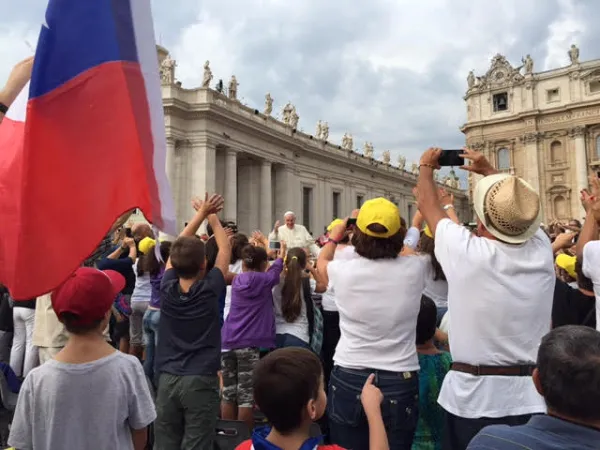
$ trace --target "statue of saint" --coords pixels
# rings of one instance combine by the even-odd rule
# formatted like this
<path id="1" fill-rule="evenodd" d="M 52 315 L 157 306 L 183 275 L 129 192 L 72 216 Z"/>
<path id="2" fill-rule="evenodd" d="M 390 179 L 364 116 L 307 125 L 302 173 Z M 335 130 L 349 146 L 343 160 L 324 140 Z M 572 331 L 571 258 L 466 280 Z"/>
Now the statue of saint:
<path id="1" fill-rule="evenodd" d="M 291 104 L 291 102 L 288 102 L 284 107 L 282 113 L 282 119 L 285 124 L 288 125 L 290 124 L 292 112 L 294 108 Z"/>
<path id="2" fill-rule="evenodd" d="M 293 129 L 297 129 L 298 124 L 299 120 L 299 115 L 297 114 L 295 106 L 292 109 L 292 111 L 290 117 L 290 125 L 292 128 Z"/>
<path id="3" fill-rule="evenodd" d="M 404 170 L 406 165 L 406 159 L 404 156 L 400 155 L 398 159 L 398 168 L 402 170 Z"/>
<path id="4" fill-rule="evenodd" d="M 342 139 L 342 148 L 346 150 L 353 150 L 353 143 L 352 136 L 347 133 L 345 133 Z"/>
<path id="5" fill-rule="evenodd" d="M 374 154 L 374 149 L 371 143 L 367 142 L 365 142 L 364 147 L 364 156 L 369 158 L 373 158 Z"/>
<path id="6" fill-rule="evenodd" d="M 525 58 L 522 58 L 522 62 L 524 66 L 525 73 L 528 74 L 532 74 L 533 72 L 534 61 L 533 60 L 529 54 L 527 54 Z"/>
<path id="7" fill-rule="evenodd" d="M 323 130 L 323 125 L 321 120 L 320 119 L 317 123 L 316 129 L 315 136 L 317 139 L 321 139 L 321 137 Z"/>
<path id="8" fill-rule="evenodd" d="M 270 94 L 271 93 L 267 93 L 265 97 L 265 106 L 264 113 L 266 116 L 270 116 L 272 114 L 273 106 L 273 100 Z"/>
<path id="9" fill-rule="evenodd" d="M 174 84 L 175 80 L 175 75 L 176 61 L 172 59 L 168 54 L 165 59 L 161 62 L 160 69 L 161 85 L 170 85 Z"/>
<path id="10" fill-rule="evenodd" d="M 233 74 L 229 83 L 228 94 L 229 94 L 229 98 L 233 100 L 237 100 L 237 89 L 239 85 L 235 76 Z"/>
<path id="11" fill-rule="evenodd" d="M 202 88 L 209 88 L 210 82 L 212 81 L 213 77 L 212 70 L 211 72 L 210 66 L 210 62 L 207 60 L 204 65 L 204 71 L 203 75 Z"/>
<path id="12" fill-rule="evenodd" d="M 471 70 L 468 75 L 467 79 L 468 87 L 469 89 L 473 88 L 475 84 L 475 79 L 474 72 L 475 71 Z"/>
<path id="13" fill-rule="evenodd" d="M 570 49 L 568 53 L 572 66 L 573 65 L 579 64 L 579 48 L 574 44 L 572 44 Z"/>
<path id="14" fill-rule="evenodd" d="M 329 127 L 327 122 L 324 122 L 322 125 L 320 139 L 326 142 L 329 136 Z"/>
<path id="15" fill-rule="evenodd" d="M 391 160 L 391 155 L 389 150 L 387 150 L 382 153 L 382 160 L 384 164 L 389 165 Z"/>
<path id="16" fill-rule="evenodd" d="M 419 168 L 417 164 L 415 163 L 413 163 L 411 167 L 411 171 L 413 175 L 418 175 L 419 173 Z"/>

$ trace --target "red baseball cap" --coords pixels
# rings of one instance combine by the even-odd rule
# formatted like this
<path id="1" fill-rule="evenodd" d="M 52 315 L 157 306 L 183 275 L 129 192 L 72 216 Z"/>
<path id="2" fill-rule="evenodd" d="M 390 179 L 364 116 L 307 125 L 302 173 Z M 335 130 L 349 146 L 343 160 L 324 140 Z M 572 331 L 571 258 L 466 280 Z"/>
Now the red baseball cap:
<path id="1" fill-rule="evenodd" d="M 102 271 L 92 268 L 80 267 L 52 293 L 52 306 L 59 319 L 65 313 L 69 313 L 79 317 L 78 324 L 88 325 L 104 318 L 105 314 L 111 307 L 116 297 L 125 286 L 125 278 L 118 272 L 111 270 Z"/>

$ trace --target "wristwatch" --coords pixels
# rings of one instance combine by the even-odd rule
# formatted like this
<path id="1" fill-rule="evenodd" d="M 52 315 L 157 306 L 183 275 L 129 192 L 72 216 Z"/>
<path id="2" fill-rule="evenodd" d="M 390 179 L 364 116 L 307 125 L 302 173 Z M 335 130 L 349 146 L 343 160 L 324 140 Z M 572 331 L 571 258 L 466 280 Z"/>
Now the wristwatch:
<path id="1" fill-rule="evenodd" d="M 8 106 L 0 102 L 0 113 L 2 114 L 6 114 L 9 108 Z"/>
<path id="2" fill-rule="evenodd" d="M 454 205 L 450 204 L 446 205 L 442 208 L 446 211 L 450 209 L 453 209 L 454 207 Z"/>

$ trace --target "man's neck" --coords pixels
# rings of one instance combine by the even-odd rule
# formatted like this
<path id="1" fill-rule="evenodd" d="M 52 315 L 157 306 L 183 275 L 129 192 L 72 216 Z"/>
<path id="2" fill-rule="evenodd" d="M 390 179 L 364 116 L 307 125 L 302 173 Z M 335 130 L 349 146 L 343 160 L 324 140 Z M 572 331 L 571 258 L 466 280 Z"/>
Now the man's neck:
<path id="1" fill-rule="evenodd" d="M 283 450 L 295 449 L 299 449 L 310 436 L 310 432 L 309 432 L 311 424 L 303 424 L 299 429 L 292 433 L 284 435 L 272 428 L 266 440 Z"/>
<path id="2" fill-rule="evenodd" d="M 573 423 L 588 427 L 594 428 L 595 429 L 600 430 L 600 420 L 592 421 L 587 421 L 570 417 L 567 415 L 559 413 L 549 408 L 548 409 L 547 415 L 554 417 Z"/>
<path id="3" fill-rule="evenodd" d="M 66 345 L 55 357 L 56 361 L 72 364 L 80 364 L 95 361 L 104 357 L 108 356 L 116 351 L 111 345 L 107 343 L 101 331 L 80 335 L 70 335 L 69 339 Z"/>

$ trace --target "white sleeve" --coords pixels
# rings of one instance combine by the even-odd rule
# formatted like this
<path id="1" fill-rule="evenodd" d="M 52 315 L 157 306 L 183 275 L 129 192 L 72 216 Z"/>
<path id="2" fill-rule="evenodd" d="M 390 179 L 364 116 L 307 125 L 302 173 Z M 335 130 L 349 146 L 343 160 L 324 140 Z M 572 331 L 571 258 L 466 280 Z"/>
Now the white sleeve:
<path id="1" fill-rule="evenodd" d="M 315 279 L 310 278 L 309 281 L 310 282 L 311 294 L 315 295 L 315 291 L 317 283 Z"/>
<path id="2" fill-rule="evenodd" d="M 409 248 L 413 250 L 415 250 L 417 247 L 420 237 L 420 231 L 415 227 L 410 227 L 407 232 L 404 241 L 404 245 Z"/>
<path id="3" fill-rule="evenodd" d="M 16 407 L 12 423 L 10 429 L 10 433 L 8 441 L 8 445 L 16 449 L 29 450 L 33 450 L 33 437 L 34 431 L 32 425 L 34 421 L 32 408 L 33 398 L 32 377 L 28 375 L 23 383 L 20 390 Z"/>
<path id="4" fill-rule="evenodd" d="M 467 250 L 472 239 L 476 239 L 467 228 L 452 221 L 448 217 L 439 221 L 436 227 L 435 234 L 435 255 L 443 270 L 447 278 L 450 279 L 454 268 L 459 269 L 458 260 L 463 262 L 468 258 Z"/>
<path id="5" fill-rule="evenodd" d="M 589 278 L 595 283 L 600 283 L 600 241 L 590 241 L 584 246 L 583 253 L 583 259 L 582 270 L 584 275 Z"/>

